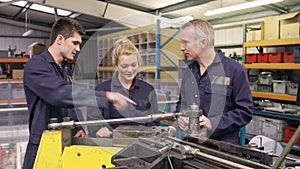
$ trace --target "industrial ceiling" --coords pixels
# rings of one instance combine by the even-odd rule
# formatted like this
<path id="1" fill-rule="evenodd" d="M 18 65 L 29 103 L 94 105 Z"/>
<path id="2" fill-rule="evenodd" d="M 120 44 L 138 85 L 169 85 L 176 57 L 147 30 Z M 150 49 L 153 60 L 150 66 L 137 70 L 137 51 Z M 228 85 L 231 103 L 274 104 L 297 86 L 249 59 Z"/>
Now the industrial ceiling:
<path id="1" fill-rule="evenodd" d="M 100 28 L 104 28 L 112 22 L 119 24 L 118 26 L 135 27 L 142 26 L 154 23 L 157 18 L 175 19 L 188 16 L 195 18 L 202 18 L 209 21 L 214 25 L 253 20 L 269 16 L 293 12 L 300 11 L 300 0 L 284 0 L 283 2 L 242 10 L 214 16 L 203 16 L 206 11 L 222 7 L 249 2 L 251 0 L 74 0 L 70 1 L 52 0 L 34 0 L 24 1 L 26 5 L 24 6 L 13 5 L 19 0 L 12 0 L 0 1 L 0 23 L 10 24 L 22 27 L 26 24 L 30 29 L 34 29 L 42 31 L 49 32 L 51 26 L 59 15 L 57 14 L 57 10 L 52 14 L 47 13 L 36 10 L 30 8 L 33 4 L 37 4 L 58 9 L 66 10 L 72 12 L 67 16 L 71 16 L 76 19 L 86 28 L 87 32 L 91 34 Z"/>

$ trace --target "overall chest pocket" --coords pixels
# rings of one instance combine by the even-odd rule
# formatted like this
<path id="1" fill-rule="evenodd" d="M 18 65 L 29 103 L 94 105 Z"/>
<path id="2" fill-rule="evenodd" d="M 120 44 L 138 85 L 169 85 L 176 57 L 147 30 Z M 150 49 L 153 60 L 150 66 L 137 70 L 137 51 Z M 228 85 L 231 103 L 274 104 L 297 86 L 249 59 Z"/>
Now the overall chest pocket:
<path id="1" fill-rule="evenodd" d="M 219 105 L 217 104 L 223 105 L 223 104 L 227 105 L 224 107 L 231 107 L 233 103 L 232 102 L 232 97 L 231 99 L 232 91 L 232 86 L 222 85 L 218 84 L 214 84 L 210 86 L 206 86 L 205 91 L 205 97 L 209 98 L 210 99 L 206 99 L 205 98 L 206 102 L 205 104 L 214 105 Z"/>
<path id="2" fill-rule="evenodd" d="M 208 94 L 213 94 L 222 96 L 226 96 L 229 97 L 231 95 L 232 91 L 232 86 L 217 84 L 213 84 L 210 86 L 206 86 L 205 89 L 205 93 Z"/>

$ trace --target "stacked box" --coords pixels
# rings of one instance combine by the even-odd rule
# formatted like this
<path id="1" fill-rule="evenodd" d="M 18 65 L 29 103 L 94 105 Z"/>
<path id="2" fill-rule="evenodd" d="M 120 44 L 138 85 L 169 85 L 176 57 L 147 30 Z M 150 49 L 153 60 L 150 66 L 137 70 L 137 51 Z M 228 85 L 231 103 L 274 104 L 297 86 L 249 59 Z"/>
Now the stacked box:
<path id="1" fill-rule="evenodd" d="M 246 54 L 246 63 L 256 63 L 257 61 L 257 54 Z"/>
<path id="2" fill-rule="evenodd" d="M 286 92 L 286 85 L 287 81 L 281 80 L 272 80 L 273 84 L 273 92 L 276 93 L 281 94 L 285 94 Z"/>
<path id="3" fill-rule="evenodd" d="M 12 78 L 15 79 L 23 79 L 24 70 L 22 69 L 13 69 L 12 74 Z"/>
<path id="4" fill-rule="evenodd" d="M 292 52 L 284 52 L 283 57 L 283 62 L 286 63 L 294 63 L 294 53 Z"/>
<path id="5" fill-rule="evenodd" d="M 275 53 L 269 53 L 268 56 L 268 62 L 273 63 L 279 63 L 283 62 L 283 53 L 281 52 L 277 52 Z"/>
<path id="6" fill-rule="evenodd" d="M 298 88 L 298 84 L 296 83 L 288 82 L 287 85 L 287 94 L 293 95 L 297 95 Z"/>
<path id="7" fill-rule="evenodd" d="M 261 53 L 257 54 L 257 62 L 260 63 L 268 63 L 269 62 L 268 59 L 268 53 Z"/>
<path id="8" fill-rule="evenodd" d="M 290 13 L 282 15 L 280 15 L 280 37 L 281 39 L 294 38 L 299 38 L 300 30 L 300 25 L 299 27 L 300 19 L 300 13 L 298 12 L 293 12 L 295 13 Z"/>
<path id="9" fill-rule="evenodd" d="M 259 75 L 258 82 L 257 91 L 264 92 L 272 92 L 272 84 L 273 76 L 272 78 L 271 72 L 263 72 Z"/>
<path id="10" fill-rule="evenodd" d="M 264 40 L 274 40 L 279 39 L 279 30 L 280 32 L 279 27 L 280 29 L 279 24 L 279 16 L 273 16 L 269 17 L 266 17 L 264 20 Z"/>
<path id="11" fill-rule="evenodd" d="M 272 72 L 263 72 L 259 75 L 258 84 L 265 85 L 272 85 L 273 76 L 272 78 L 271 73 Z"/>

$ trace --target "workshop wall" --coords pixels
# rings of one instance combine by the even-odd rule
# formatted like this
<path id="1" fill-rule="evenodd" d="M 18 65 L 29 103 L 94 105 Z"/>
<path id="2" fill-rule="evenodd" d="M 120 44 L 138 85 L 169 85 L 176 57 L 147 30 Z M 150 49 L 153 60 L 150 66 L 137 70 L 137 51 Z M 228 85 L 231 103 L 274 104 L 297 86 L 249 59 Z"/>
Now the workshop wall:
<path id="1" fill-rule="evenodd" d="M 26 37 L 23 37 L 22 34 L 26 31 L 25 27 L 19 27 L 6 24 L 0 23 L 0 51 L 5 52 L 3 51 L 8 51 L 9 48 L 13 49 L 17 48 L 16 49 L 15 53 L 27 52 L 28 48 L 28 46 L 34 42 L 38 42 L 43 44 L 48 45 L 49 41 L 49 33 L 34 30 L 33 33 Z M 0 57 L 4 57 L 5 56 L 0 56 Z"/>

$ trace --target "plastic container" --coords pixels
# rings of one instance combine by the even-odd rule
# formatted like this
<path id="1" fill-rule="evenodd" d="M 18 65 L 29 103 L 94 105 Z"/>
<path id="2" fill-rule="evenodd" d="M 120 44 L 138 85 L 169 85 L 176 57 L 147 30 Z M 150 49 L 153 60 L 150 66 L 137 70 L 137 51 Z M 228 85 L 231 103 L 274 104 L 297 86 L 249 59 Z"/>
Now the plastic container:
<path id="1" fill-rule="evenodd" d="M 282 94 L 286 94 L 286 87 L 287 81 L 281 80 L 272 80 L 273 84 L 273 92 L 275 93 Z"/>

